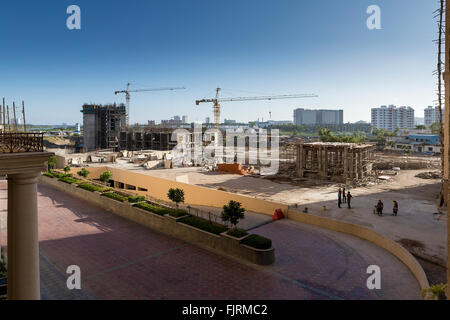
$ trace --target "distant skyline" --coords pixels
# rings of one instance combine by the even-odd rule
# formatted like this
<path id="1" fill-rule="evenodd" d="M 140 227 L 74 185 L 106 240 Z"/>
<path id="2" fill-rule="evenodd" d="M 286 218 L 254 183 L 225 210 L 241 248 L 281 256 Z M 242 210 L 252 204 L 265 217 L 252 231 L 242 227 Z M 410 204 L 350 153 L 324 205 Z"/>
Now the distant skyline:
<path id="1" fill-rule="evenodd" d="M 144 92 L 131 94 L 130 122 L 146 123 L 151 120 L 169 119 L 175 115 L 187 115 L 190 121 L 203 121 L 207 116 L 213 121 L 212 104 L 195 105 L 195 99 L 215 97 L 215 87 L 222 87 L 222 97 L 317 93 L 319 98 L 223 103 L 222 122 L 225 118 L 245 122 L 261 119 L 268 120 L 271 111 L 273 120 L 293 120 L 293 109 L 344 109 L 344 122 L 370 121 L 371 109 L 383 105 L 412 106 L 417 117 L 422 117 L 424 109 L 436 100 L 436 78 L 432 73 L 436 66 L 436 45 L 431 41 L 437 37 L 437 25 L 433 16 L 438 4 L 434 1 L 412 0 L 348 0 L 344 1 L 252 0 L 241 1 L 197 0 L 149 0 L 109 1 L 104 0 L 46 1 L 5 0 L 1 2 L 0 36 L 2 40 L 0 55 L 0 97 L 5 97 L 9 104 L 26 100 L 27 123 L 40 124 L 82 123 L 81 107 L 83 103 L 125 103 L 124 95 L 114 95 L 114 90 L 124 90 L 128 81 L 133 89 L 184 86 L 186 90 L 170 92 Z M 66 8 L 73 3 L 81 8 L 81 30 L 68 30 L 66 26 Z M 381 8 L 381 30 L 370 30 L 366 27 L 367 7 L 374 4 Z"/>

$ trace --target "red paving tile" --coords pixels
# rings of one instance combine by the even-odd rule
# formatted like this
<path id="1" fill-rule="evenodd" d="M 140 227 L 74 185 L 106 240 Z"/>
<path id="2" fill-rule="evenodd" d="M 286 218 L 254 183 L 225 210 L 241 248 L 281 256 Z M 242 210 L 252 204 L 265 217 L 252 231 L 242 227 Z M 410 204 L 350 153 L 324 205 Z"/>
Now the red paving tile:
<path id="1" fill-rule="evenodd" d="M 39 232 L 40 238 L 42 295 L 44 299 L 200 299 L 331 299 L 335 298 L 356 299 L 398 298 L 416 296 L 390 290 L 375 293 L 365 289 L 367 259 L 346 243 L 354 240 L 336 241 L 336 236 L 311 227 L 284 221 L 269 224 L 252 231 L 273 238 L 277 261 L 275 265 L 266 267 L 253 267 L 189 244 L 126 220 L 51 188 L 39 185 Z M 82 273 L 82 292 L 70 292 L 65 286 L 67 267 L 74 264 L 80 266 Z M 379 263 L 391 263 L 384 252 L 375 252 Z M 5 183 L 0 183 L 0 198 L 6 198 Z M 369 244 L 357 243 L 356 248 L 371 249 Z M 2 244 L 6 243 L 6 234 L 2 233 Z M 419 287 L 413 283 L 408 288 Z M 412 277 L 404 281 L 415 281 Z"/>

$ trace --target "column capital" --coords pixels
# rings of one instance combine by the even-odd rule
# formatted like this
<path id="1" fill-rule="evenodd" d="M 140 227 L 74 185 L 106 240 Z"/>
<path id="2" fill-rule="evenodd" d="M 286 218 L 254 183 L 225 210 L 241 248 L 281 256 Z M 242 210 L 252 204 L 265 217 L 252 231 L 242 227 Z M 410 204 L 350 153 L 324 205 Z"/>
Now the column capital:
<path id="1" fill-rule="evenodd" d="M 30 174 L 35 173 L 37 174 L 45 170 L 46 170 L 46 163 L 50 157 L 54 155 L 54 153 L 46 152 L 32 152 L 28 153 L 0 153 L 0 175 Z"/>

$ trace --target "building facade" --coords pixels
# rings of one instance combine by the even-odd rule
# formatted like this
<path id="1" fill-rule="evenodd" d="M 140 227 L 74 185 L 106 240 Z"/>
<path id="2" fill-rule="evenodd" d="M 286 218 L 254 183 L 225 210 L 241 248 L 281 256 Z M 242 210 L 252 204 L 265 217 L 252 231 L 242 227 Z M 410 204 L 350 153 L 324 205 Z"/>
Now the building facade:
<path id="1" fill-rule="evenodd" d="M 398 108 L 392 104 L 388 106 L 382 106 L 379 108 L 372 108 L 371 113 L 371 120 L 372 126 L 378 129 L 383 129 L 390 132 L 403 128 L 411 128 L 411 129 L 415 127 L 414 116 L 414 110 L 410 107 L 403 106 Z"/>
<path id="2" fill-rule="evenodd" d="M 424 125 L 428 127 L 435 123 L 439 123 L 440 121 L 440 116 L 438 107 L 436 107 L 428 106 L 424 111 Z M 443 107 L 442 112 L 442 117 L 444 118 L 445 111 Z"/>
<path id="3" fill-rule="evenodd" d="M 343 110 L 323 110 L 325 109 L 315 110 L 298 108 L 294 110 L 294 125 L 303 125 L 338 124 L 344 124 L 343 117 Z"/>

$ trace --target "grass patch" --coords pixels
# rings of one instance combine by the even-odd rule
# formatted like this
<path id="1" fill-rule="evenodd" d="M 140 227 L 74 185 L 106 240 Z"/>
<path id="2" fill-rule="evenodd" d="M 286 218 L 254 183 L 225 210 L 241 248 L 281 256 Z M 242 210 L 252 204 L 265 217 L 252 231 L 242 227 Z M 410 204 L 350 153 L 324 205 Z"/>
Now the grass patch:
<path id="1" fill-rule="evenodd" d="M 270 249 L 272 246 L 272 240 L 269 239 L 255 234 L 253 234 L 247 237 L 248 238 L 243 239 L 241 243 L 254 248 L 259 249 Z"/>
<path id="2" fill-rule="evenodd" d="M 128 197 L 128 202 L 133 203 L 142 202 L 146 200 L 146 197 L 144 196 L 132 196 Z"/>
<path id="3" fill-rule="evenodd" d="M 87 183 L 83 183 L 78 186 L 80 188 L 91 192 L 95 192 L 95 191 L 103 193 L 103 192 L 107 192 L 113 190 L 112 188 L 106 187 L 102 187 L 95 185 Z"/>
<path id="4" fill-rule="evenodd" d="M 125 197 L 121 195 L 114 192 L 106 192 L 101 195 L 117 201 L 123 202 L 127 201 L 127 197 Z"/>
<path id="5" fill-rule="evenodd" d="M 233 228 L 227 231 L 227 235 L 229 235 L 236 238 L 240 238 L 245 236 L 249 234 L 248 233 L 246 230 L 235 228 Z"/>
<path id="6" fill-rule="evenodd" d="M 211 233 L 218 235 L 228 230 L 228 228 L 222 225 L 215 223 L 211 223 L 207 220 L 196 217 L 191 216 L 181 219 L 180 222 L 191 226 Z"/>

